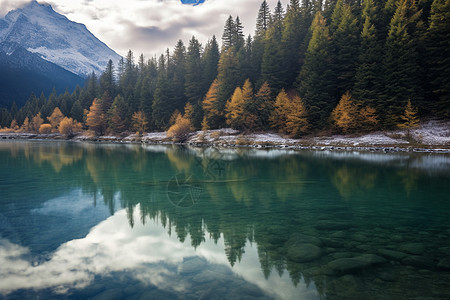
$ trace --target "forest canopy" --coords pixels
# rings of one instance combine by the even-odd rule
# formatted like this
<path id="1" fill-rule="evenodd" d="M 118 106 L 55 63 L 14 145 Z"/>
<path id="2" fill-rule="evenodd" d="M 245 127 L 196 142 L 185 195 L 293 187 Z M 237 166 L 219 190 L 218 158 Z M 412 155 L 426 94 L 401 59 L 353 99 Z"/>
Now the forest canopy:
<path id="1" fill-rule="evenodd" d="M 179 40 L 172 51 L 148 59 L 142 54 L 136 58 L 131 50 L 116 65 L 110 60 L 101 77 L 91 73 L 83 87 L 77 87 L 74 92 L 58 95 L 55 91 L 48 96 L 31 94 L 25 105 L 20 108 L 14 103 L 11 108 L 0 110 L 0 126 L 21 130 L 38 130 L 44 122 L 43 130 L 57 130 L 56 120 L 71 119 L 76 128 L 90 129 L 98 135 L 107 133 L 116 134 L 126 131 L 145 131 L 167 130 L 178 121 L 188 119 L 191 129 L 212 129 L 230 126 L 239 130 L 252 131 L 274 130 L 294 136 L 330 129 L 345 133 L 395 128 L 404 123 L 405 108 L 415 112 L 414 117 L 449 119 L 450 113 L 450 0 L 324 0 L 290 0 L 286 7 L 279 2 L 272 10 L 264 0 L 257 11 L 256 32 L 245 38 L 240 18 L 231 16 L 225 21 L 221 47 L 215 35 L 203 46 L 194 36 L 186 44 Z M 33 119 L 40 124 L 36 129 Z M 57 107 L 57 116 L 51 117 Z"/>

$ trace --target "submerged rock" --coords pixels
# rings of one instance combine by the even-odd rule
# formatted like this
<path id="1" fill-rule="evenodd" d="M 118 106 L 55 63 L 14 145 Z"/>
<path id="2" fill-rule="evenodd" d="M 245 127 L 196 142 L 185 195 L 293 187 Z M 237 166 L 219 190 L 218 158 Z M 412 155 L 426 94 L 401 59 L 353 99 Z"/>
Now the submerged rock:
<path id="1" fill-rule="evenodd" d="M 289 260 L 301 263 L 310 261 L 315 260 L 321 257 L 322 253 L 320 248 L 312 244 L 298 244 L 290 247 L 288 250 L 287 256 Z"/>
<path id="2" fill-rule="evenodd" d="M 402 260 L 403 265 L 404 264 L 413 266 L 419 268 L 424 268 L 429 269 L 433 267 L 434 265 L 432 260 L 426 257 L 421 256 L 417 255 L 411 255 Z"/>
<path id="3" fill-rule="evenodd" d="M 407 253 L 415 255 L 421 255 L 425 251 L 425 247 L 423 244 L 419 243 L 410 243 L 399 246 L 399 250 L 400 250 Z"/>
<path id="4" fill-rule="evenodd" d="M 378 252 L 379 254 L 388 259 L 395 260 L 400 260 L 404 259 L 407 255 L 407 254 L 402 252 L 386 249 L 382 249 L 378 250 Z"/>
<path id="5" fill-rule="evenodd" d="M 328 267 L 333 273 L 342 274 L 346 274 L 356 272 L 378 264 L 384 263 L 387 261 L 381 257 L 374 254 L 365 254 L 356 257 L 350 258 L 343 258 L 337 259 L 328 263 Z"/>
<path id="6" fill-rule="evenodd" d="M 441 259 L 438 264 L 437 267 L 440 269 L 450 271 L 450 257 L 446 257 L 446 258 Z"/>

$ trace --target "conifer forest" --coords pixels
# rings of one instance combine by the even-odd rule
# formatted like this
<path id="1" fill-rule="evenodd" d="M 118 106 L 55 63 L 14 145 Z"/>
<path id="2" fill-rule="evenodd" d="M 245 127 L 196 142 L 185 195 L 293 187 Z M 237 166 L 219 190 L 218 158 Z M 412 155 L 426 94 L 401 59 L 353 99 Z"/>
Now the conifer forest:
<path id="1" fill-rule="evenodd" d="M 57 131 L 69 135 L 78 130 L 89 130 L 95 135 L 118 134 L 123 132 L 188 131 L 228 127 L 249 132 L 274 131 L 295 137 L 326 131 L 343 133 L 364 132 L 402 127 L 406 128 L 420 119 L 448 119 L 450 115 L 450 0 L 290 0 L 286 6 L 280 2 L 274 7 L 269 7 L 266 1 L 255 7 L 256 29 L 253 35 L 243 36 L 244 26 L 238 16 L 229 16 L 225 23 L 222 38 L 213 36 L 203 45 L 193 36 L 188 42 L 179 40 L 173 48 L 160 55 L 148 58 L 130 51 L 118 62 L 110 61 L 102 75 L 91 74 L 83 87 L 78 87 L 71 93 L 31 94 L 24 107 L 11 106 L 0 110 L 0 126 L 24 132 L 48 132 Z"/>

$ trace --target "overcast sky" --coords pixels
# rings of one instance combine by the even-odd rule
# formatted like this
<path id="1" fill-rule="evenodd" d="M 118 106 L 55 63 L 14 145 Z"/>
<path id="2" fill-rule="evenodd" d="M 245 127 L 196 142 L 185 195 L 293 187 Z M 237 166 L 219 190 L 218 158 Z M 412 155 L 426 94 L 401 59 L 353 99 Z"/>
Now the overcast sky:
<path id="1" fill-rule="evenodd" d="M 244 26 L 244 31 L 246 35 L 254 33 L 257 13 L 262 0 L 207 0 L 198 6 L 184 5 L 179 0 L 46 0 L 37 1 L 41 3 L 50 3 L 54 10 L 66 16 L 73 21 L 85 24 L 92 33 L 121 55 L 125 55 L 129 49 L 133 50 L 136 58 L 140 53 L 144 53 L 147 57 L 161 54 L 166 48 L 173 49 L 178 39 L 182 39 L 186 46 L 193 35 L 204 45 L 206 41 L 214 35 L 220 40 L 225 22 L 230 14 L 234 17 L 239 16 Z M 0 0 L 0 15 L 3 16 L 7 12 L 22 5 L 31 0 Z M 277 0 L 268 0 L 272 12 Z M 287 4 L 288 0 L 283 0 L 283 7 Z"/>

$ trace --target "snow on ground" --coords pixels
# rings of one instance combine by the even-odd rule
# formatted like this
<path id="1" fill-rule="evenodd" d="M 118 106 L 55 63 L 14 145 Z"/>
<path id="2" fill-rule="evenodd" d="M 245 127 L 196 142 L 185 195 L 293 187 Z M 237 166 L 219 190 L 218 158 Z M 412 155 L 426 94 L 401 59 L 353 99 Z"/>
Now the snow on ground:
<path id="1" fill-rule="evenodd" d="M 415 139 L 426 145 L 450 145 L 450 122 L 430 121 L 423 124 L 418 128 L 412 131 L 411 133 L 414 139 Z"/>

